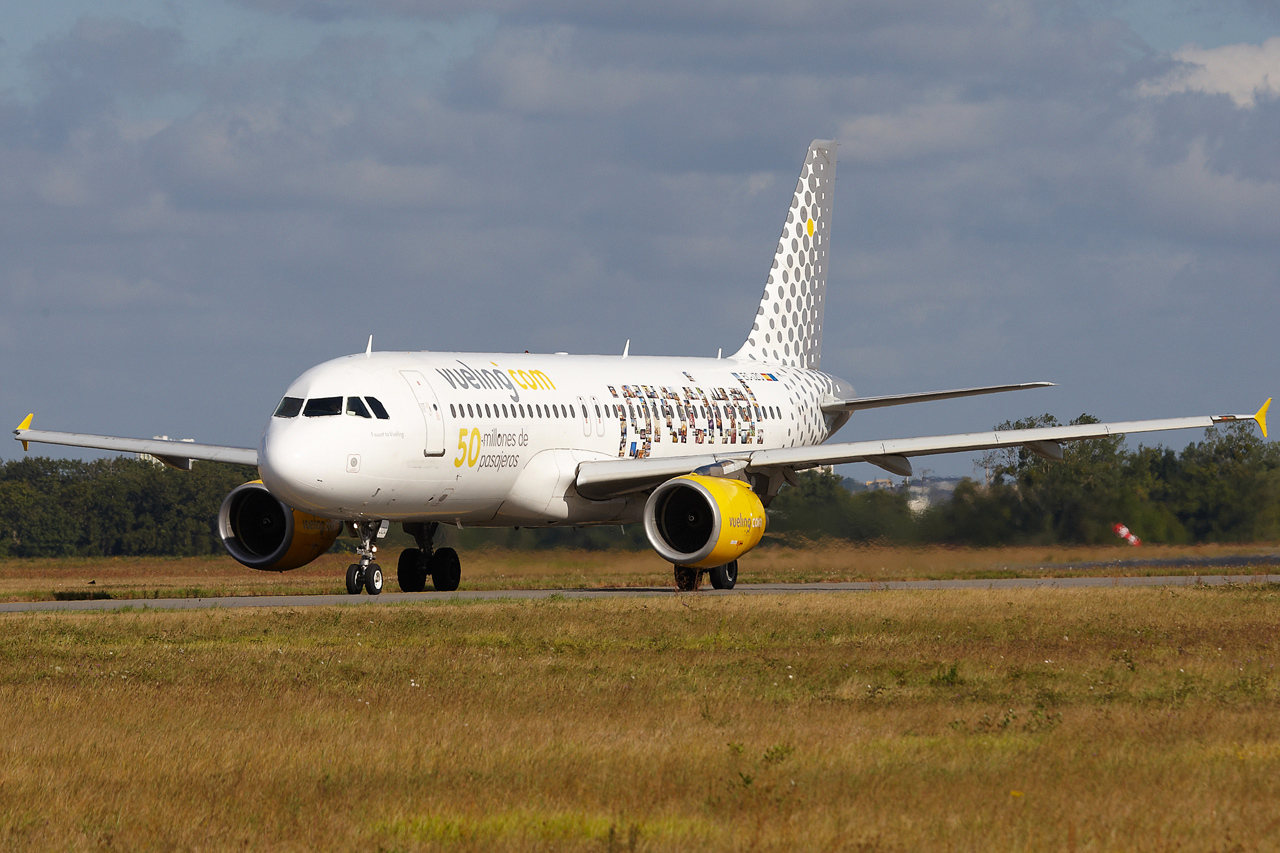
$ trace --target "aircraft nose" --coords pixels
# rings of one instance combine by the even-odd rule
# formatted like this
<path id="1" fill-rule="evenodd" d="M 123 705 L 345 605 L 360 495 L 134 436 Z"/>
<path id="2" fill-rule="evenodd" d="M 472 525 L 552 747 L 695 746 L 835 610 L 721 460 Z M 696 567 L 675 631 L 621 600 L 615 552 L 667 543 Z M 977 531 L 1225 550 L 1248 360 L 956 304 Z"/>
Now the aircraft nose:
<path id="1" fill-rule="evenodd" d="M 264 484 L 272 494 L 296 509 L 315 510 L 320 508 L 320 498 L 324 488 L 324 472 L 319 466 L 311 443 L 301 440 L 293 424 L 272 422 L 265 431 L 259 450 L 259 470 Z"/>

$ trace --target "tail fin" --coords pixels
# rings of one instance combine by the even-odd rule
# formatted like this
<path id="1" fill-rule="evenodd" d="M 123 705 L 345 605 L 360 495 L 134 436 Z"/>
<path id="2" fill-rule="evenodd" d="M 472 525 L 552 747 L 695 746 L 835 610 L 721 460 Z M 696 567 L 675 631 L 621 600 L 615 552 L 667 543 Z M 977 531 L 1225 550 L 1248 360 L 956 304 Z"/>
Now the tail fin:
<path id="1" fill-rule="evenodd" d="M 819 368 L 825 298 L 825 279 L 836 164 L 836 142 L 829 140 L 816 140 L 811 143 L 791 204 L 752 330 L 734 358 L 815 369 Z"/>

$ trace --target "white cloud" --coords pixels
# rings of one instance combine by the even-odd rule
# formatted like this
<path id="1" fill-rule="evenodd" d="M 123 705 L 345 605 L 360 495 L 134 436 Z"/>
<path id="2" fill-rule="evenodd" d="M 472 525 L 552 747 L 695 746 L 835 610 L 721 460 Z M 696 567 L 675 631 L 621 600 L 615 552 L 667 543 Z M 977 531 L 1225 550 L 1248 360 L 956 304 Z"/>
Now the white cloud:
<path id="1" fill-rule="evenodd" d="M 1280 95 L 1280 37 L 1273 37 L 1258 45 L 1243 43 L 1207 49 L 1189 45 L 1174 52 L 1173 57 L 1180 65 L 1157 80 L 1144 82 L 1139 88 L 1140 95 L 1165 96 L 1177 93 L 1192 92 L 1228 95 L 1238 108 L 1253 108 L 1259 97 L 1271 98 Z"/>
<path id="2" fill-rule="evenodd" d="M 838 134 L 841 158 L 876 164 L 906 161 L 934 155 L 950 155 L 988 145 L 997 138 L 1005 108 L 1002 104 L 978 103 L 947 102 L 913 105 L 891 114 L 863 115 L 844 121 Z"/>

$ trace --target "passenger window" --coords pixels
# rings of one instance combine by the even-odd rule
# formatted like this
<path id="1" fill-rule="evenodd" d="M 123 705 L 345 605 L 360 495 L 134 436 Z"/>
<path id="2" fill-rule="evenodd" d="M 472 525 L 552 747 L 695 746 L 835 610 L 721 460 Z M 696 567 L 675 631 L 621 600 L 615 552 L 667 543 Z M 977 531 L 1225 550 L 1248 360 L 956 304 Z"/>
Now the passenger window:
<path id="1" fill-rule="evenodd" d="M 368 419 L 372 417 L 361 398 L 357 397 L 351 397 L 347 399 L 346 413 L 352 415 Z"/>
<path id="2" fill-rule="evenodd" d="M 309 417 L 341 415 L 342 411 L 343 397 L 326 397 L 324 398 L 312 398 L 307 401 L 303 412 L 304 416 Z"/>
<path id="3" fill-rule="evenodd" d="M 365 399 L 372 410 L 376 418 L 385 420 L 390 419 L 386 409 L 377 398 L 370 396 L 366 396 Z"/>
<path id="4" fill-rule="evenodd" d="M 275 411 L 272 417 L 287 418 L 294 418 L 300 413 L 304 401 L 300 398 L 286 396 L 282 400 Z"/>
<path id="5" fill-rule="evenodd" d="M 450 404 L 450 412 L 452 417 L 456 417 L 456 414 L 454 404 Z"/>
<path id="6" fill-rule="evenodd" d="M 486 418 L 491 417 L 489 404 L 484 404 L 484 413 Z"/>
<path id="7" fill-rule="evenodd" d="M 469 417 L 475 417 L 473 409 L 471 404 L 467 404 L 467 413 Z"/>

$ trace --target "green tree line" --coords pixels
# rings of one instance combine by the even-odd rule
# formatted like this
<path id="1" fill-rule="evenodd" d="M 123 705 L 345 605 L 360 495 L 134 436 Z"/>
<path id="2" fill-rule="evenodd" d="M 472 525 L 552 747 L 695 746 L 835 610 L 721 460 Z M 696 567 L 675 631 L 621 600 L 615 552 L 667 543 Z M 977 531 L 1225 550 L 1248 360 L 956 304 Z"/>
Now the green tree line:
<path id="1" fill-rule="evenodd" d="M 848 492 L 838 475 L 820 470 L 801 472 L 796 486 L 784 487 L 769 508 L 768 539 L 793 542 L 825 538 L 896 543 L 1007 544 L 1099 543 L 1115 541 L 1112 524 L 1125 523 L 1145 541 L 1170 543 L 1280 540 L 1280 448 L 1259 438 L 1251 423 L 1207 430 L 1204 439 L 1178 452 L 1159 446 L 1127 450 L 1121 437 L 1067 444 L 1063 462 L 1048 462 L 1019 447 L 990 454 L 983 460 L 991 483 L 962 480 L 950 499 L 915 514 L 904 491 Z M 190 556 L 223 553 L 216 522 L 219 506 L 230 489 L 257 476 L 251 467 L 198 463 L 187 473 L 124 457 L 89 462 L 28 457 L 0 465 L 0 557 L 89 556 Z M 640 524 L 577 529 L 449 530 L 443 540 L 467 547 L 494 545 L 518 548 L 642 549 L 648 547 Z M 1048 415 L 1002 424 L 1000 429 L 1056 425 Z M 339 538 L 336 548 L 351 548 L 348 540 Z M 1093 422 L 1085 415 L 1072 423 Z"/>
<path id="2" fill-rule="evenodd" d="M 89 462 L 28 457 L 4 463 L 0 476 L 0 556 L 23 557 L 92 556 L 197 556 L 223 552 L 216 519 L 222 500 L 235 486 L 258 477 L 254 469 L 243 466 L 196 463 L 190 472 L 164 468 L 153 463 L 122 457 Z"/>

